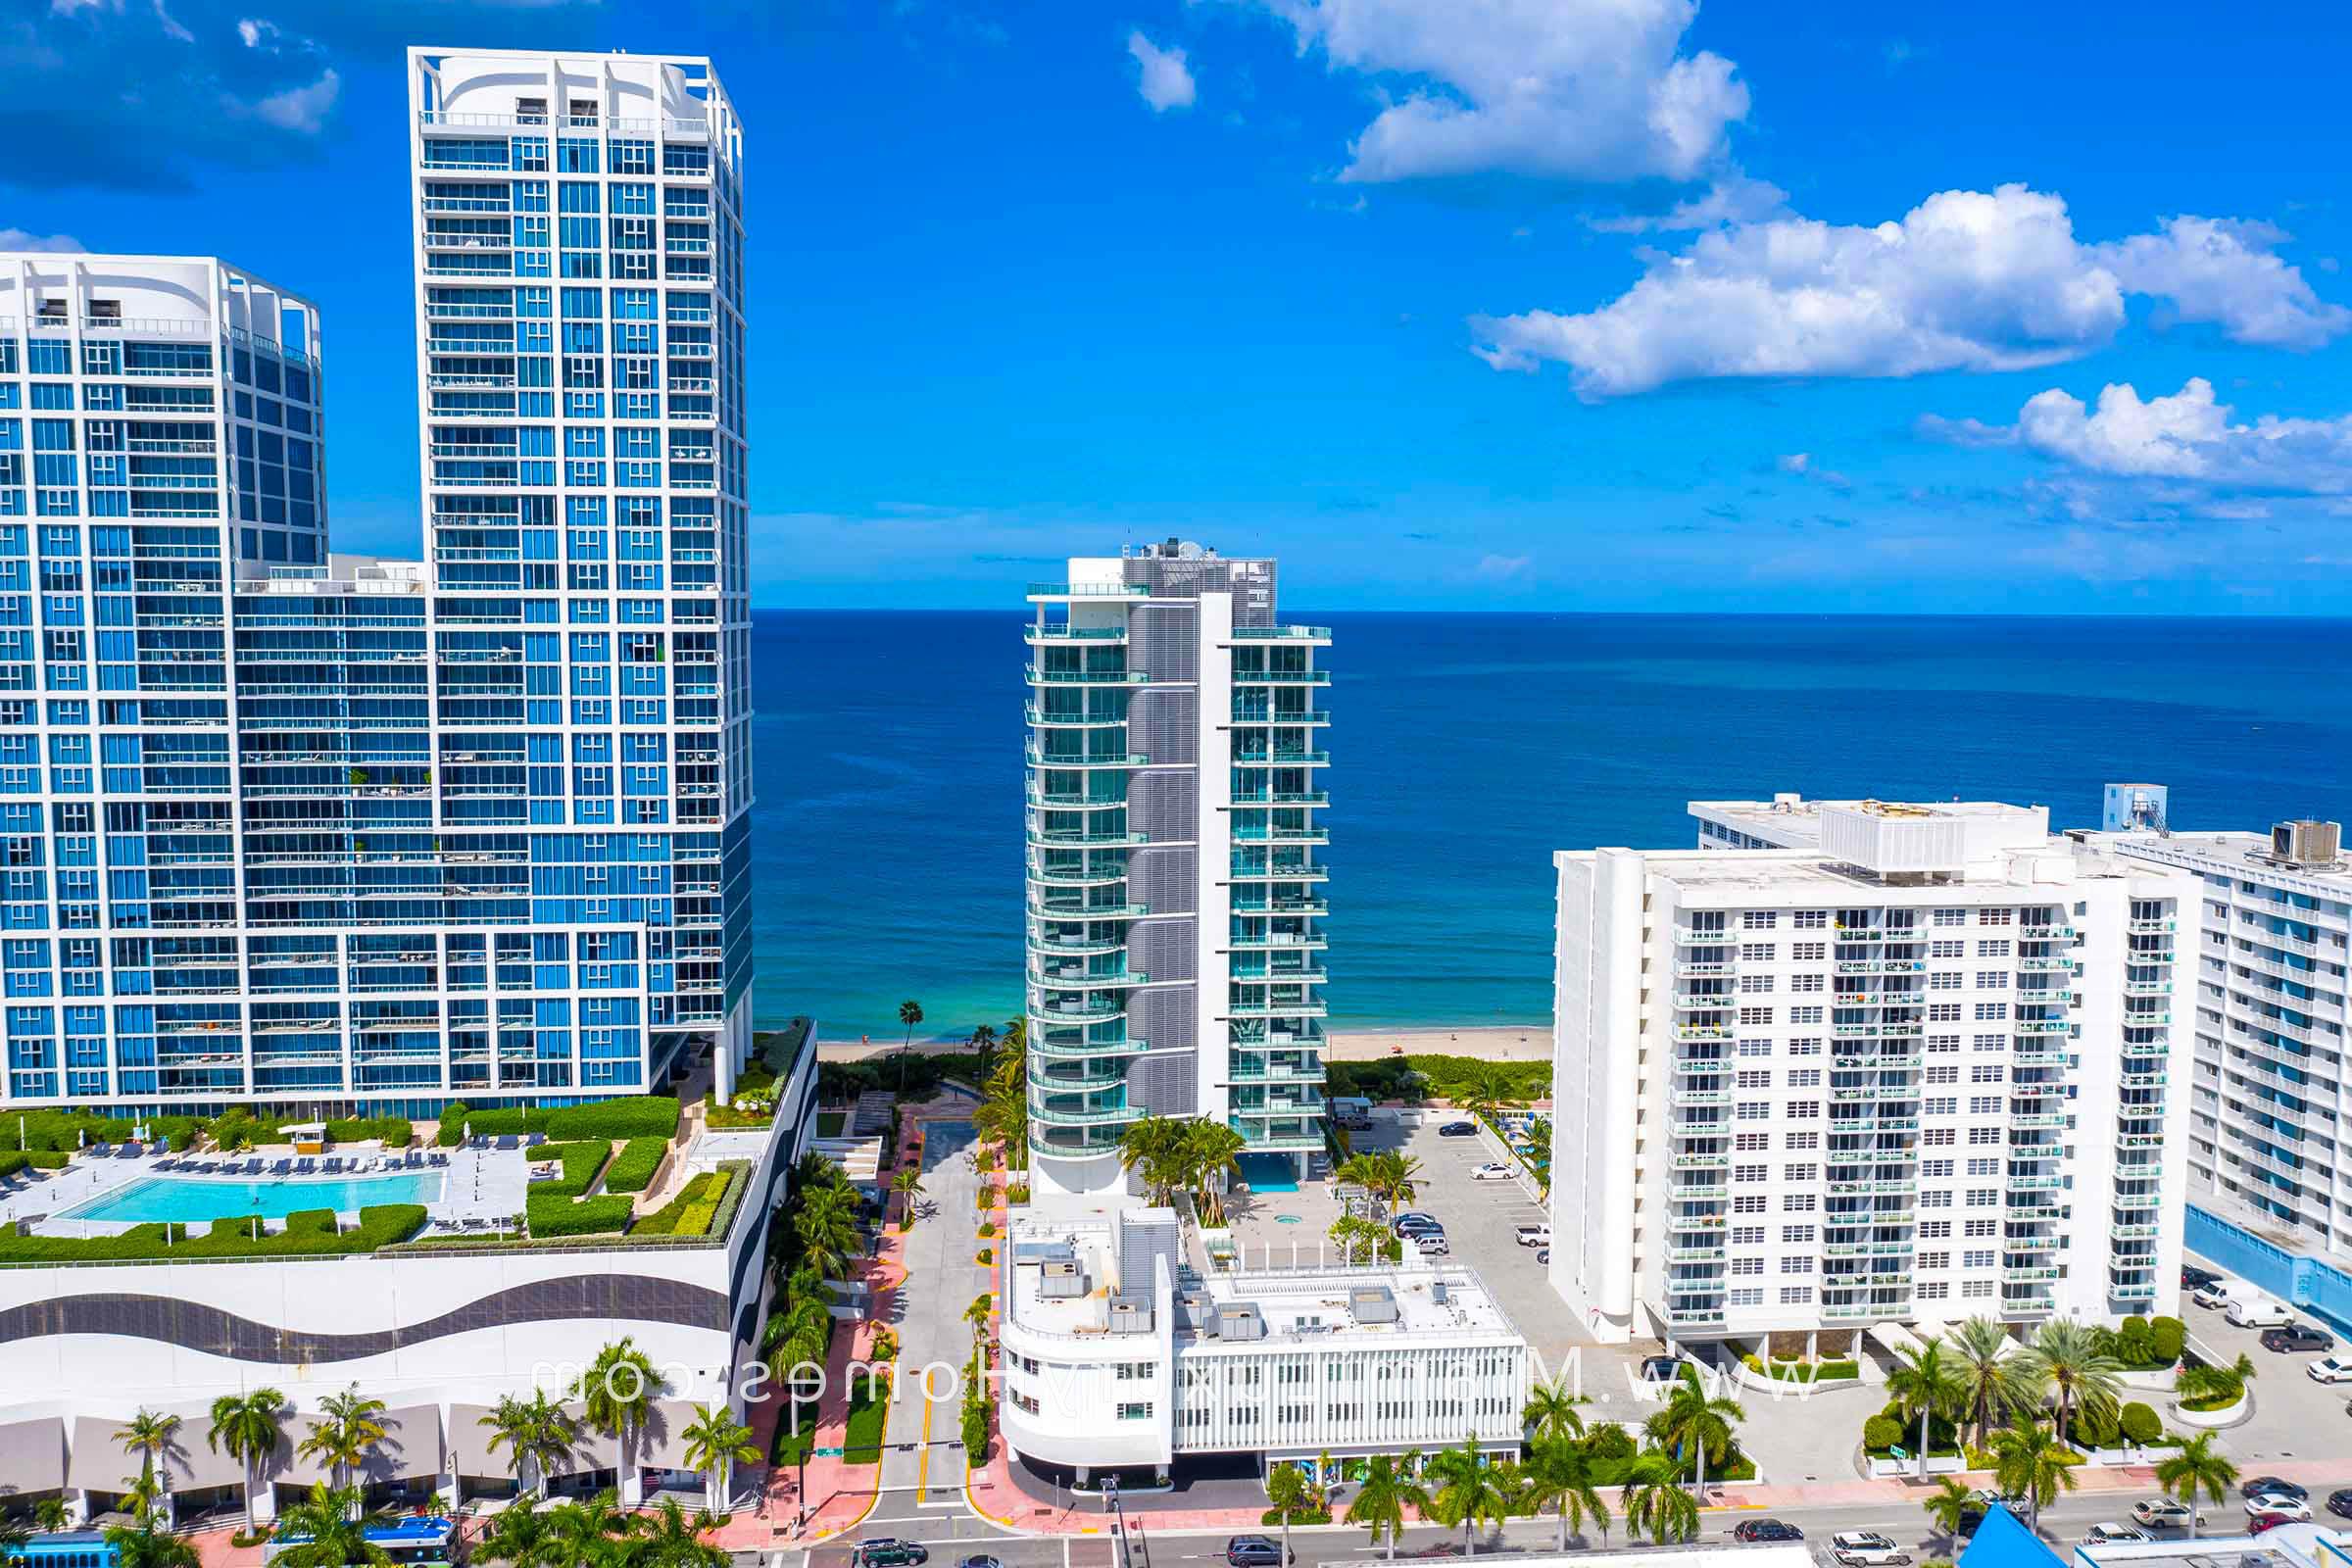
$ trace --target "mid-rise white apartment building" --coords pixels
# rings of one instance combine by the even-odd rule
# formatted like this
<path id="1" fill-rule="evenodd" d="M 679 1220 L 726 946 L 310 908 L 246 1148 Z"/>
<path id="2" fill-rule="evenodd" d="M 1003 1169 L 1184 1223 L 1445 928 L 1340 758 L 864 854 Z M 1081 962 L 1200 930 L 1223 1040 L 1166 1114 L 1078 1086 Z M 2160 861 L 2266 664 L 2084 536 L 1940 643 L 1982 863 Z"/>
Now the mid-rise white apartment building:
<path id="1" fill-rule="evenodd" d="M 1299 1177 L 1322 1151 L 1326 828 L 1320 825 L 1328 672 L 1313 662 L 1329 632 L 1277 622 L 1274 562 L 1231 559 L 1174 540 L 1114 557 L 1070 559 L 1067 581 L 1030 585 L 1027 902 L 1027 1018 L 1032 1169 L 1042 1192 L 1104 1193 L 1124 1185 L 1117 1150 L 1126 1127 L 1147 1114 L 1218 1118 L 1243 1136 L 1245 1177 Z"/>
<path id="2" fill-rule="evenodd" d="M 1449 1446 L 1469 1439 L 1500 1455 L 1518 1453 L 1528 1377 L 1528 1345 L 1474 1272 L 1407 1250 L 1402 1267 L 1212 1268 L 1175 1210 L 1129 1207 L 1105 1212 L 1043 1213 L 1013 1220 L 1004 1278 L 999 1426 L 1012 1452 L 1035 1463 L 1077 1471 L 1149 1469 L 1162 1477 L 1184 1456 L 1252 1451 L 1268 1465 Z"/>
<path id="3" fill-rule="evenodd" d="M 2352 1158 L 2343 1148 L 2345 1118 L 2352 1116 L 2345 1044 L 2352 1004 L 2352 866 L 2343 859 L 2337 823 L 2282 822 L 2270 831 L 2164 832 L 2162 805 L 2118 831 L 2083 836 L 2104 851 L 2192 877 L 2199 886 L 2181 920 L 2184 972 L 2180 1007 L 2193 1041 L 2184 1145 L 2189 1248 L 2279 1296 L 2352 1326 Z"/>
<path id="4" fill-rule="evenodd" d="M 2044 810 L 1989 804 L 1809 803 L 1788 796 L 1771 803 L 1693 803 L 1702 848 L 1656 852 L 1612 848 L 1558 854 L 1554 1096 L 1556 1112 L 1551 1282 L 1599 1338 L 1735 1339 L 1763 1333 L 2072 1314 L 2105 1321 L 2152 1309 L 2180 1264 L 2185 1101 L 2169 1087 L 2186 1073 L 2185 1036 L 2173 1028 L 2174 929 L 2197 892 L 2186 874 L 2049 836 Z"/>

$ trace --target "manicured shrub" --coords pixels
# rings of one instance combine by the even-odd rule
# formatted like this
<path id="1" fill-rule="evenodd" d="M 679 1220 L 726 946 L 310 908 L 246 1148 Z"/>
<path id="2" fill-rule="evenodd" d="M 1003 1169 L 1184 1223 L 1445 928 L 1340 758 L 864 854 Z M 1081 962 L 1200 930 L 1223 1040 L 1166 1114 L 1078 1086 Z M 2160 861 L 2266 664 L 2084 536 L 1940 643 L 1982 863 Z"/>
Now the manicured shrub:
<path id="1" fill-rule="evenodd" d="M 683 1237 L 710 1235 L 731 1185 L 733 1173 L 726 1171 L 713 1172 L 703 1195 L 680 1214 L 672 1234 Z"/>
<path id="2" fill-rule="evenodd" d="M 623 1139 L 655 1137 L 667 1141 L 676 1135 L 682 1107 L 674 1097 L 638 1095 L 548 1111 L 546 1131 L 551 1137 Z"/>
<path id="3" fill-rule="evenodd" d="M 634 1237 L 666 1236 L 674 1234 L 681 1217 L 703 1198 L 707 1189 L 721 1179 L 721 1173 L 706 1173 L 692 1176 L 674 1197 L 663 1207 L 639 1219 L 631 1228 L 630 1234 Z"/>
<path id="4" fill-rule="evenodd" d="M 2184 1348 L 2185 1330 L 2180 1318 L 2161 1314 L 2149 1321 L 2154 1355 L 2161 1364 L 2169 1365 L 2179 1360 Z"/>
<path id="5" fill-rule="evenodd" d="M 608 1193 L 634 1194 L 644 1191 L 650 1184 L 668 1147 L 667 1141 L 660 1137 L 631 1138 L 612 1159 L 606 1173 L 605 1184 Z"/>
<path id="6" fill-rule="evenodd" d="M 535 1190 L 528 1196 L 526 1217 L 531 1237 L 542 1240 L 625 1230 L 631 1218 L 633 1205 L 627 1198 L 604 1197 L 576 1200 Z"/>
<path id="7" fill-rule="evenodd" d="M 2129 1401 L 2122 1406 L 2120 1424 L 2121 1434 L 2133 1444 L 2144 1446 L 2156 1443 L 2162 1436 L 2161 1419 L 2153 1407 L 2143 1401 Z"/>
<path id="8" fill-rule="evenodd" d="M 399 1204 L 364 1207 L 358 1227 L 337 1235 L 331 1210 L 300 1211 L 288 1217 L 284 1234 L 253 1236 L 256 1216 L 236 1216 L 215 1221 L 209 1234 L 189 1237 L 182 1226 L 174 1225 L 168 1245 L 163 1224 L 146 1224 L 113 1237 L 74 1238 L 0 1234 L 0 1262 L 147 1261 L 185 1257 L 258 1257 L 367 1252 L 406 1239 L 423 1224 L 425 1211 L 422 1205 Z"/>
<path id="9" fill-rule="evenodd" d="M 2101 1409 L 2086 1409 L 2078 1413 L 2069 1436 L 2076 1446 L 2103 1448 L 2115 1446 L 2120 1432 L 2115 1413 Z"/>
<path id="10" fill-rule="evenodd" d="M 1863 1426 L 1863 1444 L 1866 1448 L 1873 1451 L 1883 1451 L 1900 1444 L 1904 1435 L 1901 1424 L 1883 1414 L 1869 1418 Z"/>
<path id="11" fill-rule="evenodd" d="M 25 1153 L 25 1158 L 33 1169 L 58 1170 L 66 1168 L 72 1157 L 69 1152 L 62 1151 L 30 1151 Z"/>
<path id="12" fill-rule="evenodd" d="M 537 1182 L 530 1187 L 530 1197 L 535 1200 L 541 1197 L 576 1198 L 587 1192 L 610 1152 L 610 1145 L 597 1141 L 564 1144 L 547 1144 L 531 1152 L 535 1159 L 559 1159 L 562 1163 L 562 1175 Z"/>
<path id="13" fill-rule="evenodd" d="M 0 1154 L 0 1178 L 10 1177 L 27 1169 L 31 1163 L 28 1158 L 23 1152 L 9 1152 Z"/>

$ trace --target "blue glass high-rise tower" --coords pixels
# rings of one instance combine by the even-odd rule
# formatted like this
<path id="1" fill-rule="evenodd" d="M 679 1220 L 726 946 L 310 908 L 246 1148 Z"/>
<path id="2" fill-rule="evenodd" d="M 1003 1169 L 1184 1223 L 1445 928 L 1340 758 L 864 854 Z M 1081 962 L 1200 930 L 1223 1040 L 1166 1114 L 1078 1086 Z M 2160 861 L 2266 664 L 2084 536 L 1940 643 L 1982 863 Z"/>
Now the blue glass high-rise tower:
<path id="1" fill-rule="evenodd" d="M 331 553 L 325 536 L 321 332 L 311 305 L 213 259 L 0 255 L 0 925 L 1 1104 L 205 1110 L 257 1100 L 311 1113 L 559 1100 L 651 1089 L 696 1052 L 712 1051 L 723 1086 L 750 1047 L 748 635 L 739 128 L 707 61 L 414 51 L 410 54 L 426 560 L 407 563 Z"/>

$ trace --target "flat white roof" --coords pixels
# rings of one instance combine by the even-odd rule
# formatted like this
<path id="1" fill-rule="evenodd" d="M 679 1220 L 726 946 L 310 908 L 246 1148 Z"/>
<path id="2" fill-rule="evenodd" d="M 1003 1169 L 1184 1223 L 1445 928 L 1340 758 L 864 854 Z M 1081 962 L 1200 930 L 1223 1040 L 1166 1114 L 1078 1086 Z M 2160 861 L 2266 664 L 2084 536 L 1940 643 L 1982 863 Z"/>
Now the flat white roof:
<path id="1" fill-rule="evenodd" d="M 2332 866 L 2284 864 L 2270 859 L 2272 844 L 2269 834 L 2244 831 L 2216 831 L 2100 835 L 2100 843 L 2129 846 L 2153 858 L 2204 868 L 2234 877 L 2304 881 L 2319 885 L 2339 897 L 2352 898 L 2352 860 Z"/>
<path id="2" fill-rule="evenodd" d="M 1690 895 L 1690 903 L 1814 902 L 1861 906 L 2004 901 L 2065 900 L 2068 888 L 2090 879 L 2147 877 L 2154 868 L 2105 852 L 2054 839 L 2030 850 L 2007 852 L 1969 867 L 1966 881 L 1894 884 L 1812 849 L 1642 851 L 1645 870 Z M 1560 851 L 1559 859 L 1587 858 L 1598 851 Z"/>

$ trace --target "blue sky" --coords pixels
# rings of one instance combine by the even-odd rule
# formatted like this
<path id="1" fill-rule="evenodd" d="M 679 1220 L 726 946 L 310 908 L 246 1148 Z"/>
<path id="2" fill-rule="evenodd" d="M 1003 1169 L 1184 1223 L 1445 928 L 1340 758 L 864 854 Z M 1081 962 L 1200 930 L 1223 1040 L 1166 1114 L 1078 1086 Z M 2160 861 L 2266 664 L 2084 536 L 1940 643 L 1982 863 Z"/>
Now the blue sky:
<path id="1" fill-rule="evenodd" d="M 1 24 L 0 231 L 103 250 L 219 252 L 321 301 L 327 336 L 331 526 L 343 547 L 413 553 L 417 536 L 402 47 L 468 43 L 710 53 L 747 120 L 757 599 L 763 605 L 1002 606 L 1063 556 L 1174 533 L 1285 559 L 1290 599 L 1316 608 L 2349 613 L 2352 597 L 2352 213 L 2340 205 L 2342 10 L 2150 4 L 1904 8 L 1651 0 L 809 0 L 774 6 L 716 0 L 439 0 L 376 7 L 266 0 L 24 0 Z"/>

